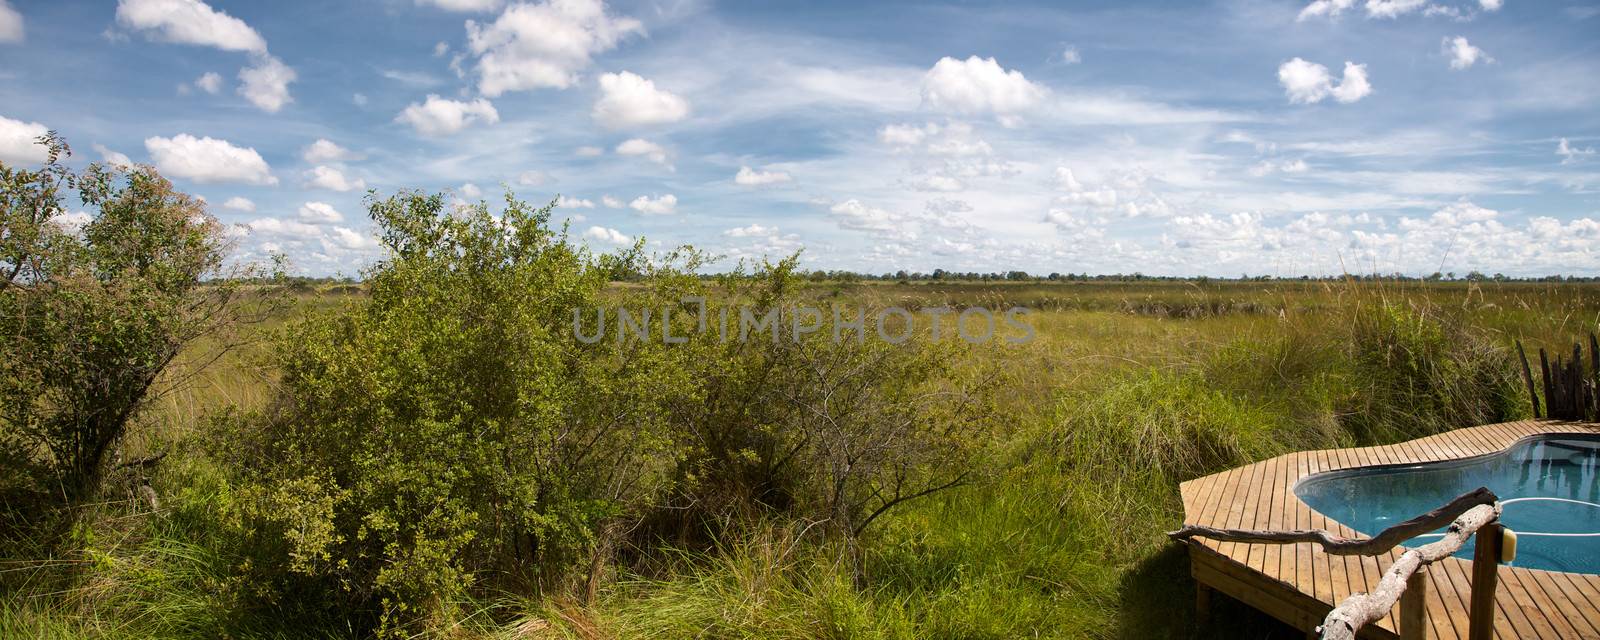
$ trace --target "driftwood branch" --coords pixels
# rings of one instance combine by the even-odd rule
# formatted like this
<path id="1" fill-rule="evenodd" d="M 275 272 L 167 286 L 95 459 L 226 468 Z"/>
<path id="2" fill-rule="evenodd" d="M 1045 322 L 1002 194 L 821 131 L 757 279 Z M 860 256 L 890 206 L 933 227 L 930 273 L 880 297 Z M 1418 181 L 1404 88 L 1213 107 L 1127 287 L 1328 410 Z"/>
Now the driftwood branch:
<path id="1" fill-rule="evenodd" d="M 1317 542 L 1329 555 L 1352 555 L 1371 556 L 1383 553 L 1418 535 L 1441 528 L 1478 506 L 1494 505 L 1499 498 L 1489 489 L 1482 487 L 1462 495 L 1440 507 L 1390 527 L 1370 538 L 1354 539 L 1336 536 L 1322 529 L 1311 530 L 1273 531 L 1229 529 L 1190 525 L 1167 534 L 1172 540 L 1181 541 L 1196 537 L 1203 537 L 1219 541 L 1270 544 Z"/>
<path id="2" fill-rule="evenodd" d="M 1324 640 L 1353 640 L 1361 627 L 1385 616 L 1405 591 L 1408 579 L 1420 568 L 1454 554 L 1482 527 L 1497 520 L 1501 509 L 1498 504 L 1474 506 L 1452 522 L 1444 536 L 1439 540 L 1407 551 L 1386 571 L 1375 589 L 1370 593 L 1357 593 L 1348 597 L 1330 612 L 1318 630 Z"/>

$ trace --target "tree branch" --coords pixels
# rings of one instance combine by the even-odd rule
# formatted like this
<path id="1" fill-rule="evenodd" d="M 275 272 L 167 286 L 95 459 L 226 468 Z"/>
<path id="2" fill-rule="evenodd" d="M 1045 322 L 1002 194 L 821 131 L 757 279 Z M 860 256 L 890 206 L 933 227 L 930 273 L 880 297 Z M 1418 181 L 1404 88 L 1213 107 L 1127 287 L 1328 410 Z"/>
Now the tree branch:
<path id="1" fill-rule="evenodd" d="M 1383 553 L 1418 535 L 1441 528 L 1475 507 L 1495 504 L 1498 500 L 1497 496 L 1487 488 L 1482 487 L 1461 495 L 1441 507 L 1388 528 L 1369 539 L 1351 539 L 1335 536 L 1323 530 L 1263 531 L 1259 530 L 1223 529 L 1201 526 L 1189 525 L 1167 534 L 1172 540 L 1181 541 L 1194 537 L 1203 537 L 1219 541 L 1270 544 L 1284 544 L 1304 542 L 1317 542 L 1329 555 L 1356 555 L 1369 556 Z"/>

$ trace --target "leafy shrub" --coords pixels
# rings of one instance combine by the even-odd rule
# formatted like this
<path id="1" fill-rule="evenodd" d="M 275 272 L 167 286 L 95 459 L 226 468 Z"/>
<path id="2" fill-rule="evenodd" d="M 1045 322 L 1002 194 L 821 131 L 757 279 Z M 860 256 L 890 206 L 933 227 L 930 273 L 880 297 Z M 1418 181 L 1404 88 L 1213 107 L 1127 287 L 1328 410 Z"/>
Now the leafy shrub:
<path id="1" fill-rule="evenodd" d="M 404 193 L 368 203 L 389 256 L 368 274 L 369 297 L 338 313 L 313 318 L 290 329 L 280 344 L 283 374 L 278 405 L 268 415 L 239 424 L 241 440 L 220 442 L 250 478 L 241 516 L 273 554 L 261 561 L 283 588 L 337 597 L 331 604 L 362 613 L 383 632 L 399 632 L 416 624 L 453 619 L 455 603 L 476 588 L 563 589 L 586 554 L 603 522 L 640 512 L 665 488 L 676 457 L 663 404 L 693 386 L 681 354 L 651 340 L 580 342 L 571 327 L 574 310 L 592 309 L 617 264 L 636 262 L 628 256 L 604 265 L 548 227 L 551 207 L 535 209 L 509 198 L 498 218 L 483 204 L 450 210 L 442 196 Z"/>
<path id="2" fill-rule="evenodd" d="M 51 505 L 78 505 L 95 498 L 105 472 L 130 426 L 155 396 L 172 385 L 162 376 L 188 346 L 203 337 L 219 337 L 252 307 L 236 303 L 237 285 L 207 280 L 221 276 L 226 247 L 222 226 L 204 211 L 203 202 L 178 192 L 149 166 L 122 171 L 95 164 L 76 174 L 59 163 L 71 151 L 52 133 L 41 140 L 49 149 L 48 162 L 37 172 L 0 165 L 0 332 L 7 338 L 0 342 L 0 451 L 4 451 L 6 507 L 23 509 L 18 527 L 39 527 L 44 519 L 34 508 Z M 66 198 L 71 193 L 94 213 L 81 221 L 68 214 Z"/>

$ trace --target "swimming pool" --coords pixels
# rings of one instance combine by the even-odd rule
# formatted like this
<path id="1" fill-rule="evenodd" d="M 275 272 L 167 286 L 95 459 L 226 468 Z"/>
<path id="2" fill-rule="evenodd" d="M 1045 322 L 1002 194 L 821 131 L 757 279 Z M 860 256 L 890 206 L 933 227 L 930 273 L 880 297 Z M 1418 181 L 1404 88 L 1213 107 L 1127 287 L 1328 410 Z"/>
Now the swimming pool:
<path id="1" fill-rule="evenodd" d="M 1394 524 L 1431 510 L 1468 491 L 1486 486 L 1500 497 L 1503 507 L 1501 522 L 1518 534 L 1517 566 L 1547 570 L 1600 574 L 1600 470 L 1600 436 L 1554 434 L 1526 439 L 1501 452 L 1457 461 L 1343 470 L 1314 475 L 1301 480 L 1294 489 L 1297 496 L 1311 508 L 1369 537 Z M 1457 556 L 1470 560 L 1473 551 L 1470 543 Z M 1429 542 L 1429 537 L 1418 537 L 1411 545 Z"/>

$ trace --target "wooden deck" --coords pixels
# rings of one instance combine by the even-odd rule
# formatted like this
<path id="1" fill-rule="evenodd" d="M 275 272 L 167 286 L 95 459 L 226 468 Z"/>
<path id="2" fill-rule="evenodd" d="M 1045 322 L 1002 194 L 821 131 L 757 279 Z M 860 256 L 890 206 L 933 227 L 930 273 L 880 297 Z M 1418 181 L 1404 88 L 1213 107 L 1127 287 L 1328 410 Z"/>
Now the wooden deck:
<path id="1" fill-rule="evenodd" d="M 1600 433 L 1600 424 L 1534 420 L 1462 429 L 1391 446 L 1298 452 L 1183 483 L 1181 487 L 1186 523 L 1226 528 L 1277 530 L 1321 528 L 1345 536 L 1359 536 L 1355 531 L 1312 510 L 1297 498 L 1292 488 L 1302 478 L 1318 472 L 1356 467 L 1459 459 L 1501 451 L 1526 437 L 1546 433 Z M 1250 605 L 1308 633 L 1316 627 L 1336 603 L 1353 593 L 1369 591 L 1403 548 L 1375 557 L 1329 556 L 1314 544 L 1276 545 L 1217 542 L 1195 538 L 1189 541 L 1192 571 L 1197 582 Z M 1495 637 L 1540 639 L 1600 638 L 1600 576 L 1500 566 L 1496 598 Z M 1432 638 L 1465 638 L 1471 562 L 1451 557 L 1429 567 L 1427 601 Z M 1362 637 L 1396 638 L 1396 612 L 1362 630 Z"/>

